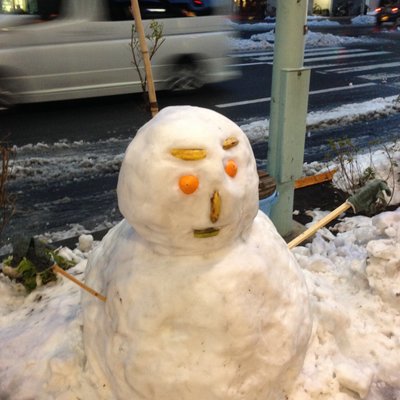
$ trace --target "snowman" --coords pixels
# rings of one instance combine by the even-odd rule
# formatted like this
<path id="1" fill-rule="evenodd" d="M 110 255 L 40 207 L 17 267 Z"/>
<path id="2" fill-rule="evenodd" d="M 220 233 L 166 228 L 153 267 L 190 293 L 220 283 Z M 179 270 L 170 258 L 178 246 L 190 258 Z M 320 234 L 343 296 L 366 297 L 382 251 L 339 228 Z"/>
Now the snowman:
<path id="1" fill-rule="evenodd" d="M 247 137 L 235 123 L 214 111 L 190 106 L 166 107 L 139 130 L 126 152 L 120 171 L 117 190 L 119 207 L 124 219 L 110 231 L 89 258 L 85 280 L 88 285 L 106 296 L 105 302 L 83 293 L 84 341 L 88 370 L 99 388 L 99 398 L 126 400 L 285 400 L 302 366 L 311 330 L 308 294 L 301 271 L 293 256 L 267 216 L 258 209 L 258 177 L 255 160 Z"/>

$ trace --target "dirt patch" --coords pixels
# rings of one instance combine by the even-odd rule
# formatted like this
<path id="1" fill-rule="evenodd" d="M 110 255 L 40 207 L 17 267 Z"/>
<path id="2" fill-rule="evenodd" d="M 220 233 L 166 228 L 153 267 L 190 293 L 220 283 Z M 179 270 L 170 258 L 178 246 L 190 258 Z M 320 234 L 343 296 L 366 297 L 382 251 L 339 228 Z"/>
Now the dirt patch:
<path id="1" fill-rule="evenodd" d="M 332 211 L 344 202 L 348 198 L 347 194 L 333 187 L 332 183 L 328 182 L 326 183 L 317 184 L 295 190 L 294 195 L 294 206 L 293 208 L 294 212 L 293 219 L 298 222 L 304 225 L 312 221 L 312 218 L 305 213 L 310 210 L 319 209 L 326 211 Z"/>

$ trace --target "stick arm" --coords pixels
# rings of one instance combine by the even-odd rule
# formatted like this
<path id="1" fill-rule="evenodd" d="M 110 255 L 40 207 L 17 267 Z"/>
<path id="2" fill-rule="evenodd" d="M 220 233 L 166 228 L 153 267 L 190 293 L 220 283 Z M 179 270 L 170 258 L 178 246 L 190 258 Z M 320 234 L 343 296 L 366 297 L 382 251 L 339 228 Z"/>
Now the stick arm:
<path id="1" fill-rule="evenodd" d="M 351 203 L 345 202 L 323 218 L 294 239 L 288 243 L 288 248 L 291 249 L 297 246 L 317 232 L 320 229 L 346 211 L 351 207 Z"/>
<path id="2" fill-rule="evenodd" d="M 106 301 L 106 297 L 97 292 L 93 289 L 89 287 L 64 270 L 56 264 L 55 263 L 52 267 L 53 271 L 62 275 L 85 290 L 91 294 L 104 302 Z"/>

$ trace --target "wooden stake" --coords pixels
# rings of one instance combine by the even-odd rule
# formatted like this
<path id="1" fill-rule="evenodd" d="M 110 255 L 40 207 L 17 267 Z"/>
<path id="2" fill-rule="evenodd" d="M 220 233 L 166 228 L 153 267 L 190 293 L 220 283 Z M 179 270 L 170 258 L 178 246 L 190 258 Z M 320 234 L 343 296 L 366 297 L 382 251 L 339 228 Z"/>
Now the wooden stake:
<path id="1" fill-rule="evenodd" d="M 315 175 L 303 177 L 295 181 L 295 189 L 297 189 L 305 187 L 324 182 L 333 180 L 332 179 L 332 178 L 336 171 L 336 169 L 334 169 L 334 170 Z"/>
<path id="2" fill-rule="evenodd" d="M 319 229 L 323 227 L 336 218 L 351 207 L 350 203 L 345 202 L 323 218 L 294 239 L 288 243 L 289 250 L 295 247 L 316 233 Z"/>
<path id="3" fill-rule="evenodd" d="M 138 0 L 131 0 L 131 6 L 134 19 L 135 20 L 136 30 L 139 36 L 139 42 L 145 68 L 145 72 L 147 80 L 148 93 L 150 106 L 150 110 L 153 118 L 158 112 L 158 107 L 152 71 L 149 53 L 144 30 L 142 22 Z"/>
<path id="4" fill-rule="evenodd" d="M 76 284 L 91 294 L 104 302 L 106 301 L 106 297 L 97 292 L 83 283 L 77 279 L 72 275 L 68 273 L 56 264 L 55 263 L 52 267 L 53 271 L 62 275 Z"/>

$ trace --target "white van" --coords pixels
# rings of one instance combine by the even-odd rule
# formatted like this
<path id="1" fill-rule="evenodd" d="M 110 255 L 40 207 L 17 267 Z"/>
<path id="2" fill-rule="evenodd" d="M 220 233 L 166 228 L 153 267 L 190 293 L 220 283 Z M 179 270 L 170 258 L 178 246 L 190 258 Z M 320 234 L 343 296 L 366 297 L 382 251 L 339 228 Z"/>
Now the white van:
<path id="1" fill-rule="evenodd" d="M 0 105 L 6 107 L 15 104 L 115 95 L 142 91 L 141 83 L 134 65 L 130 45 L 133 20 L 130 10 L 130 0 L 35 0 L 32 12 L 38 16 L 28 24 L 0 27 Z M 149 32 L 149 23 L 156 18 L 163 27 L 163 36 L 165 40 L 152 59 L 152 68 L 156 89 L 189 89 L 201 87 L 205 83 L 217 82 L 237 77 L 239 73 L 228 66 L 229 37 L 232 33 L 229 23 L 221 13 L 222 8 L 214 6 L 207 0 L 142 0 L 140 4 L 145 31 Z"/>

